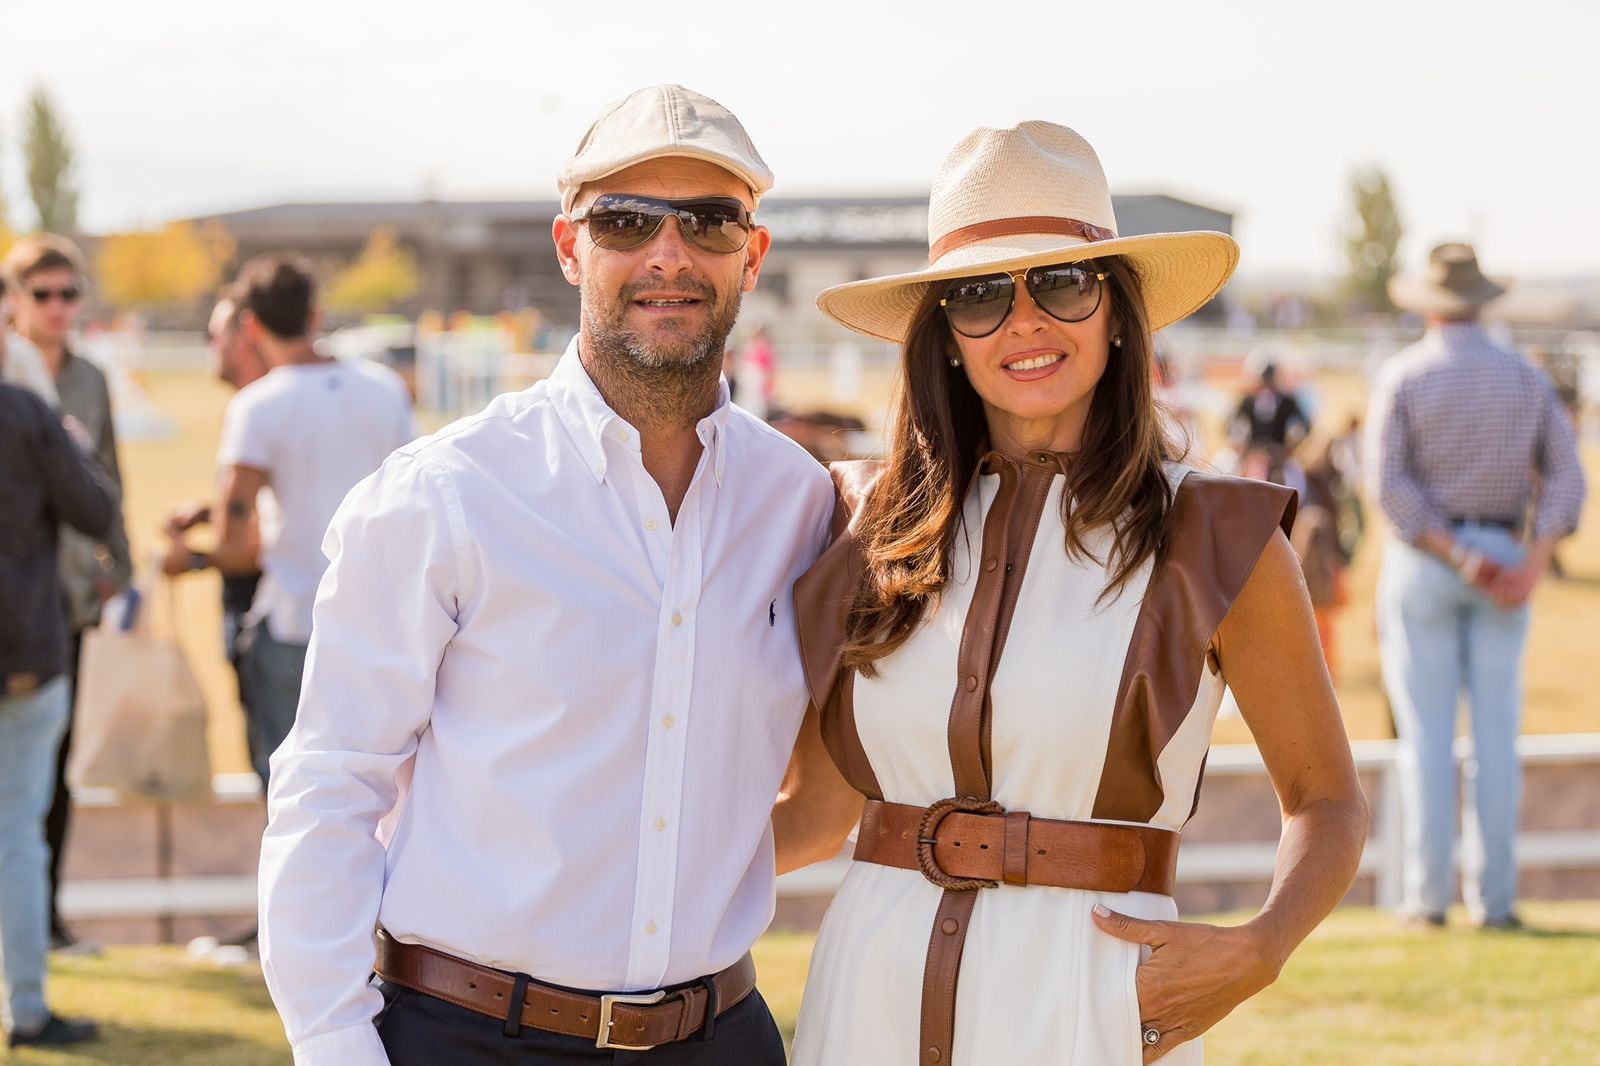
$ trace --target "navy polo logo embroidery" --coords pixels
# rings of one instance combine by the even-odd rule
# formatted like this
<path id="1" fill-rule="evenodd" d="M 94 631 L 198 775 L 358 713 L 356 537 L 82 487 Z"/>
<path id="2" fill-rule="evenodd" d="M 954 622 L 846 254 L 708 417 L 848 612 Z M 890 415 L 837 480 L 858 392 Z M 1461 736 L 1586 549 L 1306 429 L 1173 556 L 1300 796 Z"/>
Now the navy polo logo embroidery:
<path id="1" fill-rule="evenodd" d="M 776 617 L 776 600 L 774 599 L 769 605 L 769 628 L 775 627 Z"/>

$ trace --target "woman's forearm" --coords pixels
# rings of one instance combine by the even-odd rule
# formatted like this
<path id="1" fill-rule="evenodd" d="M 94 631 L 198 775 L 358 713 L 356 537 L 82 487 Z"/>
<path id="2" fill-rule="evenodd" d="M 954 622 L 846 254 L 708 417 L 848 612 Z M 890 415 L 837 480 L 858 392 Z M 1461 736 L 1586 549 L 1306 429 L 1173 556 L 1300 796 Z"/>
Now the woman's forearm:
<path id="1" fill-rule="evenodd" d="M 1343 899 L 1357 872 L 1368 831 L 1369 809 L 1358 785 L 1350 794 L 1312 802 L 1285 817 L 1278 849 L 1273 884 L 1266 903 L 1249 925 L 1261 935 L 1263 946 L 1276 971 L 1310 932 Z"/>

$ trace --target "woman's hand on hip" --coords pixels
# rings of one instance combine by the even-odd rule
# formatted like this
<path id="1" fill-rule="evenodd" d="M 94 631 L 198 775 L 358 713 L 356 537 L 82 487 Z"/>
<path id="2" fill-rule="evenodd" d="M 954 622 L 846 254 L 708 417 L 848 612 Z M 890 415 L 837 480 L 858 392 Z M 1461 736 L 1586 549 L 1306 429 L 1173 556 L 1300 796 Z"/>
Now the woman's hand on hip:
<path id="1" fill-rule="evenodd" d="M 1153 953 L 1137 968 L 1136 981 L 1142 1031 L 1155 1028 L 1162 1036 L 1158 1044 L 1144 1046 L 1144 1063 L 1155 1062 L 1176 1046 L 1202 1035 L 1241 1003 L 1275 981 L 1283 962 L 1260 932 L 1250 926 L 1222 927 L 1199 923 L 1138 919 L 1095 905 L 1093 920 L 1102 931 L 1121 940 L 1149 946 Z"/>

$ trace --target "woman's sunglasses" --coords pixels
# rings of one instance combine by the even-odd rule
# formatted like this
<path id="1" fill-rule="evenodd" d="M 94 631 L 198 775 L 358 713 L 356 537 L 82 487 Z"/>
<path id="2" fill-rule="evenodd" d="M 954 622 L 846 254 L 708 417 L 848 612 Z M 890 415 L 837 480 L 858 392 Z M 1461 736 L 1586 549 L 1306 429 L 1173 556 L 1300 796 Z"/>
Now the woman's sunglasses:
<path id="1" fill-rule="evenodd" d="M 939 303 L 952 329 L 967 338 L 983 338 L 998 330 L 1012 309 L 1018 280 L 1023 280 L 1033 301 L 1051 317 L 1069 323 L 1082 321 L 1092 316 L 1099 307 L 1106 273 L 1094 271 L 1079 263 L 1038 266 L 1020 273 L 1001 273 L 957 280 L 950 283 Z"/>
<path id="2" fill-rule="evenodd" d="M 589 207 L 573 212 L 570 217 L 574 223 L 587 223 L 593 243 L 604 249 L 622 251 L 637 249 L 655 237 L 667 217 L 676 216 L 685 239 L 701 250 L 721 254 L 737 252 L 746 246 L 753 223 L 750 213 L 739 200 L 732 198 L 663 199 L 621 194 L 607 194 L 599 197 Z"/>

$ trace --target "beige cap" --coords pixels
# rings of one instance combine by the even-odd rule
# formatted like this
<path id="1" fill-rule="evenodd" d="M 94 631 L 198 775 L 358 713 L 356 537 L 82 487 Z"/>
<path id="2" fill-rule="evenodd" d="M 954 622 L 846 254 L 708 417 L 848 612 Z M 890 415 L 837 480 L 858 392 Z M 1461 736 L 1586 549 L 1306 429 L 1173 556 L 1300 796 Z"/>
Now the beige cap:
<path id="1" fill-rule="evenodd" d="M 607 107 L 585 133 L 574 154 L 557 178 L 564 212 L 571 212 L 579 187 L 641 162 L 662 157 L 680 156 L 705 160 L 730 171 L 749 185 L 756 201 L 773 186 L 773 176 L 738 119 L 720 103 L 678 85 L 660 85 L 641 89 Z"/>

